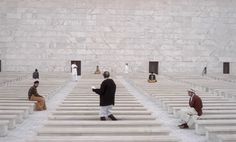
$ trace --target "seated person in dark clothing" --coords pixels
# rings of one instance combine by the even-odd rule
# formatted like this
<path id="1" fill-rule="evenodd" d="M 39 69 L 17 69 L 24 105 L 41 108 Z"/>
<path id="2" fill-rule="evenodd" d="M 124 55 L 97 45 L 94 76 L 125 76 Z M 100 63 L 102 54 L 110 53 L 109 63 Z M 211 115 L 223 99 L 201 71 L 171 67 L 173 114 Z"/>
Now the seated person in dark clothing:
<path id="1" fill-rule="evenodd" d="M 31 101 L 37 101 L 36 106 L 36 110 L 40 111 L 42 110 L 46 110 L 46 106 L 44 97 L 38 94 L 37 90 L 38 84 L 39 86 L 39 81 L 35 81 L 33 86 L 29 89 L 28 94 L 28 99 Z"/>
<path id="2" fill-rule="evenodd" d="M 111 79 L 109 77 L 110 75 L 108 71 L 105 71 L 103 74 L 103 75 L 105 79 L 102 83 L 100 89 L 96 89 L 95 87 L 92 87 L 92 91 L 99 95 L 100 99 L 100 120 L 105 121 L 107 116 L 109 118 L 112 120 L 117 120 L 113 115 L 111 111 L 113 106 L 114 106 L 115 102 L 115 98 L 116 86 L 115 82 Z"/>
<path id="3" fill-rule="evenodd" d="M 37 69 L 36 68 L 34 73 L 33 71 L 33 76 L 32 74 L 33 79 L 39 79 L 39 73 Z"/>
<path id="4" fill-rule="evenodd" d="M 149 83 L 153 83 L 157 82 L 156 78 L 153 72 L 149 75 L 148 83 L 149 81 Z"/>

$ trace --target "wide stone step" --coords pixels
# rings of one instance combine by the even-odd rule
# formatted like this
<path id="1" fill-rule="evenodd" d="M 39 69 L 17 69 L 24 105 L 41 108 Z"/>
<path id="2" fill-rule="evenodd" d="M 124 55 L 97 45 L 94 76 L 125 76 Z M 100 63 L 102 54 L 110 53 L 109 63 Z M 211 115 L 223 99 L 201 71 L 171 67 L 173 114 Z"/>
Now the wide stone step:
<path id="1" fill-rule="evenodd" d="M 6 96 L 5 93 L 3 97 L 2 95 L 0 98 L 0 100 L 15 100 L 24 101 L 28 101 L 28 100 L 25 96 L 19 97 L 21 96 L 16 97 L 12 96 Z"/>
<path id="2" fill-rule="evenodd" d="M 0 121 L 9 121 L 8 126 L 9 129 L 14 129 L 16 126 L 17 119 L 17 115 L 0 115 Z"/>
<path id="3" fill-rule="evenodd" d="M 25 106 L 34 107 L 35 105 L 35 104 L 31 102 L 27 103 L 14 103 L 4 102 L 0 102 L 0 106 Z"/>
<path id="4" fill-rule="evenodd" d="M 151 95 L 154 96 L 156 98 L 161 98 L 159 99 L 164 98 L 188 98 L 189 99 L 186 93 L 186 96 L 185 94 L 183 95 L 175 95 L 177 94 L 171 95 L 167 94 L 165 95 Z M 205 95 L 202 97 L 200 98 L 217 98 L 226 99 L 224 97 L 218 96 L 209 95 Z"/>
<path id="5" fill-rule="evenodd" d="M 79 115 L 81 116 L 73 115 L 50 115 L 49 118 L 51 120 L 99 120 L 99 118 L 98 114 L 96 115 Z M 138 115 L 133 116 L 121 115 L 116 115 L 118 116 L 114 116 L 120 121 L 125 120 L 132 120 L 130 121 L 135 120 L 154 120 L 156 119 L 150 116 L 140 115 L 136 116 Z"/>
<path id="6" fill-rule="evenodd" d="M 27 117 L 28 117 L 29 113 L 33 113 L 33 110 L 28 107 L 16 107 L 12 106 L 14 107 L 10 106 L 0 106 L 0 110 L 7 111 L 7 110 L 12 111 L 17 110 L 24 111 L 24 116 Z"/>
<path id="7" fill-rule="evenodd" d="M 177 142 L 181 141 L 172 136 L 167 136 L 160 135 L 156 136 L 37 136 L 27 141 L 28 142 L 68 142 L 69 139 L 69 142 Z"/>
<path id="8" fill-rule="evenodd" d="M 85 121 L 69 120 L 50 120 L 44 124 L 46 125 L 44 126 L 50 126 L 57 127 L 55 126 L 72 127 L 89 127 L 93 126 L 102 127 L 118 127 L 116 126 L 123 127 L 130 127 L 130 126 L 134 127 L 138 127 L 143 126 L 152 127 L 161 126 L 161 123 L 156 121 L 150 120 L 146 120 L 140 121 L 142 120 L 136 121 L 137 120 L 129 121 L 91 121 L 83 120 Z"/>
<path id="9" fill-rule="evenodd" d="M 98 106 L 96 107 L 59 107 L 55 110 L 67 110 L 65 111 L 70 110 L 70 111 L 74 110 L 89 110 L 87 111 L 91 110 L 95 110 L 99 111 L 100 109 L 100 107 Z M 141 107 L 116 107 L 116 106 L 111 109 L 114 111 L 129 111 L 133 110 L 138 111 L 142 111 L 146 110 L 145 108 Z"/>
<path id="10" fill-rule="evenodd" d="M 5 116 L 15 116 L 16 120 L 16 123 L 22 123 L 24 118 L 22 113 L 18 113 L 6 112 L 2 112 L 0 109 L 0 117 Z"/>
<path id="11" fill-rule="evenodd" d="M 28 109 L 31 114 L 34 110 L 35 106 L 35 104 L 29 103 L 30 104 L 26 103 L 0 103 L 0 111 L 1 109 L 4 110 L 9 108 L 10 109 L 15 107 L 16 108 L 20 108 L 18 109 L 23 108 L 21 109 L 25 108 Z"/>
<path id="12" fill-rule="evenodd" d="M 209 104 L 204 104 L 204 108 L 209 107 L 217 107 L 221 106 L 222 107 L 228 107 L 235 108 L 236 110 L 236 104 L 232 104 L 228 103 L 230 104 L 224 103 L 217 103 L 211 104 L 207 103 Z M 187 103 L 185 104 L 168 104 L 165 106 L 169 109 L 171 109 L 173 107 L 186 107 L 190 105 Z"/>
<path id="13" fill-rule="evenodd" d="M 181 92 L 177 91 L 173 89 L 175 91 L 169 91 L 170 89 L 171 88 L 167 89 L 166 91 L 160 91 L 156 90 L 150 91 L 151 90 L 146 90 L 147 93 L 152 95 L 153 96 L 159 96 L 163 95 L 174 96 L 179 95 L 180 96 L 184 96 L 185 95 L 186 97 L 187 91 Z"/>
<path id="14" fill-rule="evenodd" d="M 212 126 L 236 126 L 236 120 L 227 120 L 224 119 L 220 120 L 197 120 L 195 125 L 196 127 L 196 129 L 195 130 L 197 134 L 201 134 L 201 135 L 206 133 L 206 131 L 205 127 Z"/>
<path id="15" fill-rule="evenodd" d="M 203 109 L 203 114 L 205 110 L 221 110 L 223 111 L 228 110 L 236 110 L 236 107 L 225 106 L 221 106 L 220 105 L 216 106 L 204 106 Z M 168 110 L 169 113 L 172 113 L 176 116 L 178 116 L 178 113 L 177 113 L 180 109 L 185 108 L 187 107 L 185 106 L 186 107 L 180 106 L 182 107 L 169 107 Z"/>
<path id="16" fill-rule="evenodd" d="M 81 90 L 77 89 L 79 90 L 77 91 L 74 90 L 70 93 L 75 95 L 78 94 L 83 94 L 83 95 L 87 94 L 91 94 L 96 95 L 95 92 L 92 91 L 92 89 L 79 89 Z M 129 94 L 129 92 L 125 90 L 116 90 L 116 96 L 117 94 L 120 95 L 125 95 Z"/>
<path id="17" fill-rule="evenodd" d="M 83 91 L 73 92 L 73 90 L 70 94 L 70 96 L 88 96 L 86 97 L 90 96 L 94 96 L 92 97 L 98 96 L 98 95 L 91 91 Z M 130 97 L 129 92 L 116 92 L 115 96 L 118 97 L 118 96 L 123 97 Z"/>
<path id="18" fill-rule="evenodd" d="M 204 115 L 208 115 L 209 113 L 209 115 L 218 114 L 236 114 L 236 110 L 204 110 Z"/>
<path id="19" fill-rule="evenodd" d="M 15 93 L 17 94 L 1 94 L 3 95 L 0 94 L 1 101 L 2 100 L 20 100 L 29 101 L 28 98 L 29 97 L 25 94 L 26 92 L 25 90 L 23 94 Z M 39 94 L 45 97 L 46 95 L 46 97 L 50 95 L 47 93 L 41 93 Z"/>
<path id="20" fill-rule="evenodd" d="M 61 104 L 58 106 L 63 107 L 92 107 L 99 106 L 99 104 Z M 144 107 L 140 104 L 115 104 L 115 107 Z"/>
<path id="21" fill-rule="evenodd" d="M 204 128 L 206 129 L 206 134 L 208 142 L 216 142 L 217 140 L 217 135 L 222 134 L 232 134 L 236 135 L 236 126 L 211 126 L 213 127 L 208 127 Z"/>
<path id="22" fill-rule="evenodd" d="M 220 134 L 218 135 L 217 136 L 217 140 L 216 138 L 217 141 L 215 142 L 236 142 L 236 135 L 234 134 Z"/>
<path id="23" fill-rule="evenodd" d="M 35 105 L 33 104 L 36 102 L 38 101 L 36 101 L 22 100 L 2 100 L 0 97 L 0 103 L 5 103 L 3 104 L 8 103 L 14 103 L 12 104 L 18 103 L 31 104 Z"/>
<path id="24" fill-rule="evenodd" d="M 214 101 L 210 100 L 206 100 L 204 101 L 203 99 L 203 104 L 210 104 L 208 105 L 215 104 L 221 104 L 225 105 L 226 104 L 236 104 L 236 102 L 234 101 L 226 101 L 218 100 Z M 189 102 L 187 101 L 162 101 L 162 103 L 166 105 L 169 104 L 185 104 Z"/>
<path id="25" fill-rule="evenodd" d="M 11 114 L 16 115 L 20 115 L 20 117 L 25 118 L 27 118 L 29 116 L 24 114 L 26 113 L 22 110 L 0 110 L 0 115 L 4 114 L 9 115 L 13 115 Z"/>
<path id="26" fill-rule="evenodd" d="M 231 119 L 229 120 L 234 119 L 236 120 L 236 114 L 217 114 L 211 115 L 207 114 L 209 115 L 202 115 L 200 118 L 200 120 L 213 120 L 218 119 L 216 120 L 222 119 L 226 120 L 227 119 Z"/>
<path id="27" fill-rule="evenodd" d="M 164 98 L 161 98 L 157 100 L 164 101 L 187 101 L 188 103 L 189 99 L 188 97 L 168 97 Z M 228 101 L 228 99 L 224 99 L 220 97 L 201 97 L 202 100 L 215 101 L 221 100 L 222 101 Z"/>
<path id="28" fill-rule="evenodd" d="M 96 115 L 100 112 L 91 110 L 90 111 L 88 110 L 78 110 L 76 111 L 56 111 L 51 113 L 54 115 Z M 145 111 L 112 111 L 112 112 L 115 116 L 116 114 L 119 115 L 151 115 L 151 112 Z"/>
<path id="29" fill-rule="evenodd" d="M 62 104 L 73 104 L 71 105 L 78 104 L 96 104 L 96 106 L 99 102 L 99 100 L 95 100 L 97 101 L 63 101 Z M 141 104 L 139 102 L 135 101 L 115 101 L 116 106 L 117 105 L 121 105 L 120 104 L 122 105 L 125 104 Z"/>
<path id="30" fill-rule="evenodd" d="M 97 101 L 100 99 L 96 97 L 90 98 L 86 98 L 80 97 L 82 98 L 74 97 L 67 97 L 63 100 L 66 101 Z M 132 97 L 133 98 L 117 98 L 116 96 L 115 100 L 118 101 L 126 101 L 124 102 L 129 101 L 138 101 L 136 99 Z"/>
<path id="31" fill-rule="evenodd" d="M 92 136 L 98 135 L 100 136 L 104 135 L 105 136 L 111 135 L 116 136 L 122 135 L 122 136 L 143 135 L 167 135 L 169 134 L 169 130 L 165 128 L 160 127 L 156 128 L 148 127 L 140 127 L 139 129 L 131 127 L 129 128 L 119 127 L 115 127 L 107 128 L 105 129 L 100 127 L 88 128 L 68 128 L 62 127 L 61 129 L 57 128 L 48 128 L 46 127 L 39 130 L 38 133 L 39 136 Z"/>
<path id="32" fill-rule="evenodd" d="M 79 91 L 86 92 L 84 91 L 92 92 L 91 86 L 95 86 L 97 88 L 101 87 L 100 86 L 100 83 L 98 83 L 99 85 L 91 85 L 92 83 L 88 84 L 79 84 L 78 83 L 79 87 L 75 87 L 73 91 L 76 92 L 81 92 Z M 116 91 L 119 92 L 127 92 L 127 91 L 121 84 L 121 86 L 117 84 L 116 85 Z"/>
<path id="33" fill-rule="evenodd" d="M 84 98 L 88 99 L 93 98 L 91 99 L 95 98 L 99 98 L 99 96 L 97 95 L 87 95 L 89 94 L 79 95 L 81 94 L 72 95 L 71 94 L 66 97 L 68 98 Z M 116 95 L 115 98 L 124 99 L 132 99 L 135 97 L 128 95 L 129 96 L 124 95 L 126 96 L 122 96 Z"/>

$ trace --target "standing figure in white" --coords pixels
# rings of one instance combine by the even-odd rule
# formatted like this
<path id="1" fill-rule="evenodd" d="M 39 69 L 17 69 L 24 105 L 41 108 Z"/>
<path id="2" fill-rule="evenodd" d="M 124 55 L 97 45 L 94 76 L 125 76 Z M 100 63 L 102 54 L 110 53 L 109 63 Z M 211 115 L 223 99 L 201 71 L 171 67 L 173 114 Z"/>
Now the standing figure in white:
<path id="1" fill-rule="evenodd" d="M 125 66 L 125 71 L 123 71 L 127 74 L 129 71 L 128 63 L 126 63 Z"/>
<path id="2" fill-rule="evenodd" d="M 76 64 L 74 63 L 73 62 L 71 66 L 72 74 L 72 79 L 73 81 L 77 81 L 78 80 L 77 75 L 77 68 L 78 68 Z"/>

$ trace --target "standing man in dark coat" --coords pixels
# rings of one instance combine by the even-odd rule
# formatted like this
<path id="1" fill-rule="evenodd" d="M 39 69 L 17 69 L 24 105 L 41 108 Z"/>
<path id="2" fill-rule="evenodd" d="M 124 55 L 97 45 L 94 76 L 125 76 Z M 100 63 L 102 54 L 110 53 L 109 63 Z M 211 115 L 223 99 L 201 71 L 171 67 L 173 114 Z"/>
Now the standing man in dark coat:
<path id="1" fill-rule="evenodd" d="M 100 118 L 102 121 L 106 120 L 106 117 L 110 118 L 112 120 L 117 120 L 113 115 L 111 111 L 113 106 L 114 106 L 115 102 L 115 98 L 116 86 L 115 82 L 111 79 L 109 78 L 110 74 L 108 71 L 105 71 L 103 74 L 103 75 L 105 79 L 102 83 L 100 89 L 96 89 L 95 87 L 92 87 L 92 91 L 93 91 L 99 95 L 100 97 Z"/>

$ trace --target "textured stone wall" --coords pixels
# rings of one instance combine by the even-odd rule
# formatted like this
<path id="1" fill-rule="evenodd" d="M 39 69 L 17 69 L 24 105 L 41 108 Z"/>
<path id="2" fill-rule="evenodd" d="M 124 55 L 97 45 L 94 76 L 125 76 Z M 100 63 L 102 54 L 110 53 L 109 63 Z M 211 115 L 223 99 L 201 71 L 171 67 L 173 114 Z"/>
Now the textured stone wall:
<path id="1" fill-rule="evenodd" d="M 2 61 L 4 71 L 33 71 L 36 67 L 41 71 L 70 71 L 70 60 L 82 60 L 82 74 L 86 72 L 94 72 L 96 65 L 100 65 L 102 69 L 107 69 L 113 72 L 119 73 L 124 71 L 125 63 L 129 63 L 129 69 L 136 72 L 148 72 L 148 61 L 159 61 L 159 73 L 184 72 L 194 72 L 200 74 L 204 66 L 208 65 L 208 72 L 222 72 L 222 62 L 227 61 L 232 62 L 236 62 L 236 1 L 234 0 L 0 0 L 0 57 Z"/>

